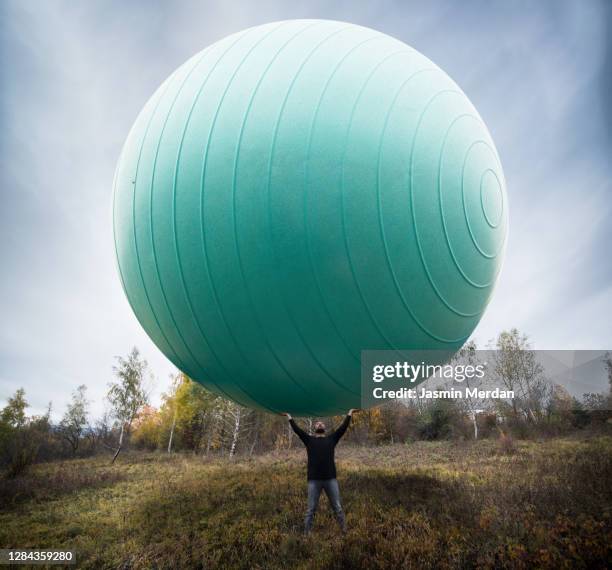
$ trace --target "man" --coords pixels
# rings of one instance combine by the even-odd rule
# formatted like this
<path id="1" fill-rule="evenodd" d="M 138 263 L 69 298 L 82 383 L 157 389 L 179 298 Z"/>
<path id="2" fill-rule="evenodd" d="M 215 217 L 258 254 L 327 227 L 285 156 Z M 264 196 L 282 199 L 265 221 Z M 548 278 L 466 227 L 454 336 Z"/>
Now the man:
<path id="1" fill-rule="evenodd" d="M 307 534 L 311 531 L 314 517 L 318 504 L 321 491 L 324 490 L 341 528 L 345 532 L 346 526 L 344 513 L 341 506 L 339 488 L 336 476 L 336 470 L 334 458 L 335 447 L 348 428 L 353 414 L 356 410 L 351 409 L 337 430 L 326 436 L 326 427 L 324 421 L 316 421 L 314 425 L 314 436 L 310 436 L 299 427 L 288 413 L 284 414 L 288 419 L 292 428 L 305 445 L 307 450 L 308 464 L 307 468 L 308 488 L 308 503 L 305 521 L 305 533 Z"/>

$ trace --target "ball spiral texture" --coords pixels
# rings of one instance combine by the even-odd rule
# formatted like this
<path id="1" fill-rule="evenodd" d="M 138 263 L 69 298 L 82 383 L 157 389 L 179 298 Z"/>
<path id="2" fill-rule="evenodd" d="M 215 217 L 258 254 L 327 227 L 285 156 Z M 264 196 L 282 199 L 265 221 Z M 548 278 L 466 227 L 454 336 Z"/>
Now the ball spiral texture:
<path id="1" fill-rule="evenodd" d="M 177 367 L 209 389 L 246 406 L 301 415 L 330 415 L 360 404 L 360 351 L 367 349 L 459 349 L 477 325 L 490 298 L 501 265 L 508 224 L 505 184 L 498 154 L 482 119 L 460 88 L 434 63 L 401 41 L 365 27 L 325 20 L 292 20 L 253 27 L 220 40 L 188 60 L 161 85 L 139 114 L 121 153 L 114 181 L 113 220 L 115 248 L 123 287 L 136 316 L 156 345 Z"/>

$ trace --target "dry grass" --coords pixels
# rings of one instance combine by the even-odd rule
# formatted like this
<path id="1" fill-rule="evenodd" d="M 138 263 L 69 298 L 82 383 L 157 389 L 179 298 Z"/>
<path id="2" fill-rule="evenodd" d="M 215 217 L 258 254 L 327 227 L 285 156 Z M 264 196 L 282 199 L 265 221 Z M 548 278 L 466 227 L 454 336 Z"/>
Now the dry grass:
<path id="1" fill-rule="evenodd" d="M 71 462 L 53 463 L 38 468 L 20 477 L 12 478 L 0 478 L 0 503 L 5 510 L 16 508 L 23 503 L 28 502 L 32 504 L 43 504 L 62 495 L 69 495 L 84 489 L 92 489 L 112 485 L 125 479 L 125 473 L 116 469 L 112 469 L 108 465 L 86 460 L 75 460 Z"/>
<path id="2" fill-rule="evenodd" d="M 350 532 L 344 538 L 338 534 L 327 505 L 322 506 L 311 538 L 300 535 L 305 498 L 304 452 L 299 450 L 247 460 L 227 461 L 158 454 L 127 455 L 111 468 L 106 457 L 37 466 L 22 483 L 22 497 L 5 510 L 7 488 L 3 490 L 0 518 L 0 547 L 70 548 L 77 550 L 80 567 L 165 568 L 189 567 L 210 568 L 449 568 L 482 567 L 605 568 L 612 557 L 612 438 L 601 437 L 589 440 L 561 439 L 542 442 L 514 442 L 511 455 L 496 440 L 473 443 L 420 443 L 367 449 L 338 447 L 339 479 Z M 48 490 L 41 492 L 39 482 L 49 480 Z"/>

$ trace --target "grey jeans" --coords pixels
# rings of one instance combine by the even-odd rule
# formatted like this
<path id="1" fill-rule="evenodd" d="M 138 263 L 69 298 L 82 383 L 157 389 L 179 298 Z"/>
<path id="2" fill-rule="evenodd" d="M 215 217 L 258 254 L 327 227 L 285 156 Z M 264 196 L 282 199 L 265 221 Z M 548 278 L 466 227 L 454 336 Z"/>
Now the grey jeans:
<path id="1" fill-rule="evenodd" d="M 305 533 L 311 532 L 314 516 L 317 509 L 321 491 L 324 490 L 328 498 L 331 507 L 342 530 L 346 530 L 345 516 L 341 505 L 339 487 L 336 478 L 324 480 L 308 480 L 308 505 L 305 520 Z"/>

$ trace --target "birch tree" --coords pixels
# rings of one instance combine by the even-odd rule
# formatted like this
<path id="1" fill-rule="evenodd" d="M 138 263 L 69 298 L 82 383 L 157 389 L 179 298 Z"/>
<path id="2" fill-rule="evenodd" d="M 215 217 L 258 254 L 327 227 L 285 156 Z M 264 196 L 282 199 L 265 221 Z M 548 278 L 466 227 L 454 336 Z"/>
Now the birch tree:
<path id="1" fill-rule="evenodd" d="M 172 419 L 170 429 L 167 448 L 167 452 L 171 453 L 174 440 L 174 436 L 177 422 L 178 412 L 178 404 L 176 396 L 182 379 L 182 374 L 177 374 L 172 379 L 170 394 L 164 394 L 165 405 L 170 411 Z"/>
<path id="2" fill-rule="evenodd" d="M 148 402 L 148 395 L 144 385 L 148 366 L 147 361 L 141 358 L 138 349 L 134 347 L 127 358 L 117 357 L 118 364 L 112 368 L 118 380 L 110 383 L 107 397 L 114 415 L 120 426 L 120 431 L 118 447 L 112 460 L 114 462 L 122 449 L 124 441 L 124 435 L 129 432 L 132 422 L 139 412 Z"/>
<path id="3" fill-rule="evenodd" d="M 470 377 L 466 376 L 462 383 L 465 389 L 465 405 L 473 427 L 474 439 L 478 439 L 479 434 L 477 417 L 479 413 L 486 405 L 483 399 L 472 396 L 470 390 L 483 388 L 485 382 L 484 378 Z M 453 359 L 455 364 L 460 364 L 475 367 L 481 364 L 478 356 L 476 343 L 472 340 L 467 343 L 461 348 Z"/>
<path id="4" fill-rule="evenodd" d="M 606 371 L 608 377 L 609 387 L 608 401 L 608 405 L 612 407 L 612 355 L 610 352 L 606 352 L 604 356 L 604 367 Z"/>
<path id="5" fill-rule="evenodd" d="M 82 436 L 88 424 L 88 410 L 89 402 L 86 397 L 87 386 L 81 385 L 73 392 L 71 401 L 59 425 L 59 431 L 63 439 L 67 442 L 71 449 L 73 456 L 77 453 Z"/>
<path id="6" fill-rule="evenodd" d="M 493 355 L 494 365 L 494 372 L 507 390 L 513 391 L 518 397 L 513 398 L 511 403 L 514 416 L 518 417 L 521 410 L 527 419 L 537 422 L 542 410 L 542 405 L 545 398 L 550 395 L 550 387 L 544 376 L 544 370 L 541 364 L 537 361 L 535 352 L 531 348 L 528 337 L 516 329 L 500 332 L 495 344 L 496 350 Z"/>
<path id="7" fill-rule="evenodd" d="M 223 447 L 227 444 L 229 457 L 232 458 L 236 453 L 242 436 L 247 432 L 252 423 L 252 411 L 229 400 L 219 399 L 215 418 L 220 424 L 220 435 Z"/>

